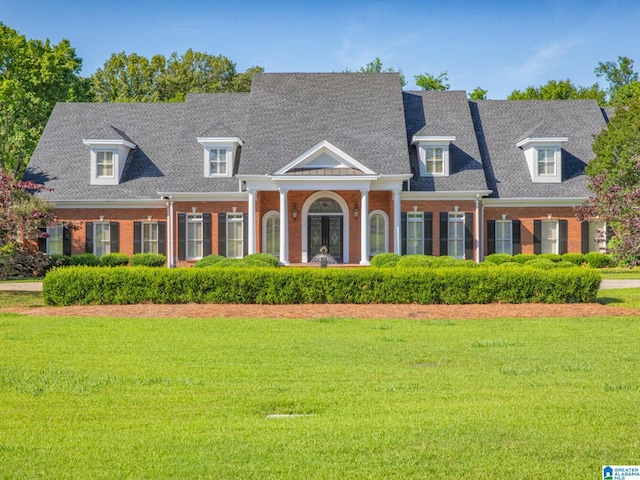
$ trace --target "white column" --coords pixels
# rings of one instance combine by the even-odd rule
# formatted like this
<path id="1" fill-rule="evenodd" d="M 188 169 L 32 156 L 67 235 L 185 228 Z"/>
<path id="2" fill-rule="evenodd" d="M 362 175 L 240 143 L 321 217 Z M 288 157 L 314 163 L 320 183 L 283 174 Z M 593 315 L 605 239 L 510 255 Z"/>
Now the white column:
<path id="1" fill-rule="evenodd" d="M 368 200 L 369 190 L 361 190 L 361 206 L 360 210 L 361 220 L 361 258 L 360 265 L 369 265 L 369 213 Z"/>
<path id="2" fill-rule="evenodd" d="M 288 213 L 287 190 L 279 189 L 280 211 L 280 263 L 284 265 L 289 265 L 288 248 Z"/>
<path id="3" fill-rule="evenodd" d="M 256 193 L 251 190 L 248 190 L 248 240 L 248 254 L 252 254 L 256 253 L 256 231 L 255 227 L 256 223 Z"/>
<path id="4" fill-rule="evenodd" d="M 401 209 L 400 190 L 393 190 L 393 231 L 394 253 L 401 255 Z"/>

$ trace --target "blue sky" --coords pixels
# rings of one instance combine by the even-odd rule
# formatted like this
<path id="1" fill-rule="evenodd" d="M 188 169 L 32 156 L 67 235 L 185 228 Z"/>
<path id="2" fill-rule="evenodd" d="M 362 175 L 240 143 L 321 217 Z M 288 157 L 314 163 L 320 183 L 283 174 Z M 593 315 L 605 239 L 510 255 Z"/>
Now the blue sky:
<path id="1" fill-rule="evenodd" d="M 144 55 L 182 53 L 189 48 L 215 55 L 225 55 L 237 64 L 238 72 L 257 64 L 269 72 L 335 72 L 355 70 L 379 56 L 385 67 L 401 68 L 408 82 L 406 89 L 415 89 L 414 75 L 426 72 L 434 74 L 447 71 L 451 88 L 470 91 L 479 85 L 489 91 L 488 98 L 503 99 L 513 90 L 546 83 L 550 79 L 571 79 L 576 85 L 587 86 L 599 81 L 593 72 L 599 61 L 616 60 L 618 56 L 627 56 L 637 61 L 636 70 L 640 70 L 640 3 L 636 0 L 551 0 L 522 2 L 501 0 L 391 1 L 273 1 L 119 0 L 107 2 L 56 0 L 0 0 L 0 21 L 30 38 L 49 39 L 55 43 L 66 37 L 83 60 L 83 76 L 89 76 L 113 54 L 122 51 Z"/>

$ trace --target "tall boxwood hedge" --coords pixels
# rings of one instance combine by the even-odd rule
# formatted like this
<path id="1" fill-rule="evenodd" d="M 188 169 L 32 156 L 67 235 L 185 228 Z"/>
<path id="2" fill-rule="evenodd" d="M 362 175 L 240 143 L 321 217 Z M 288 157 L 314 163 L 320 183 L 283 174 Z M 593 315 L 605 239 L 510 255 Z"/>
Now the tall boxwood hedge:
<path id="1" fill-rule="evenodd" d="M 594 270 L 574 267 L 548 270 L 540 270 L 526 267 L 507 268 L 493 266 L 473 268 L 405 269 L 358 269 L 234 268 L 162 269 L 147 267 L 128 268 L 124 267 L 103 268 L 71 267 L 51 271 L 44 279 L 43 290 L 45 302 L 50 305 L 155 303 L 159 304 L 204 303 L 287 304 L 304 303 L 379 303 L 460 304 L 501 302 L 508 303 L 544 302 L 549 303 L 573 303 L 594 301 L 599 287 L 600 275 Z"/>

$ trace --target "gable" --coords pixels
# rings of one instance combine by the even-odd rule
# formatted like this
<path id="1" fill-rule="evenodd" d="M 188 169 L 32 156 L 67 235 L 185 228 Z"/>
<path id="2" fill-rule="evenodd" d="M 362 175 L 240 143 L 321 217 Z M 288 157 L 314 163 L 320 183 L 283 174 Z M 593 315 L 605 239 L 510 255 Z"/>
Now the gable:
<path id="1" fill-rule="evenodd" d="M 275 171 L 273 175 L 375 175 L 374 171 L 356 160 L 343 151 L 327 141 L 322 141 L 287 164 Z"/>

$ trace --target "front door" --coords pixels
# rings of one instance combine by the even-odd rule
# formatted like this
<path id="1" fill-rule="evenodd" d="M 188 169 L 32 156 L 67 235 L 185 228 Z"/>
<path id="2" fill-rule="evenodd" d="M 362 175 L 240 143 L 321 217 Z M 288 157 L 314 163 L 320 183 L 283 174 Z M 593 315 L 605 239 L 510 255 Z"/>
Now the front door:
<path id="1" fill-rule="evenodd" d="M 343 241 L 342 235 L 343 229 L 343 217 L 330 215 L 309 215 L 308 220 L 308 254 L 310 259 L 319 254 L 322 246 L 326 246 L 330 255 L 339 263 L 343 262 L 343 255 L 342 251 Z"/>

